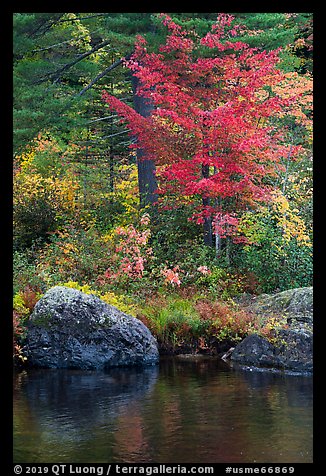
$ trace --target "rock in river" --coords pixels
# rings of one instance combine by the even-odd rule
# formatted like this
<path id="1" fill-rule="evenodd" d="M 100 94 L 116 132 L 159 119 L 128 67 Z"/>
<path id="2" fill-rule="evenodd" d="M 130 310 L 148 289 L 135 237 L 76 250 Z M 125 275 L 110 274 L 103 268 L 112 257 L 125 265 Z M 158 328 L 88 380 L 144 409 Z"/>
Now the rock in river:
<path id="1" fill-rule="evenodd" d="M 262 295 L 247 302 L 245 306 L 258 316 L 265 317 L 272 316 L 277 319 L 286 318 L 288 327 L 275 331 L 272 341 L 255 334 L 247 336 L 242 342 L 235 347 L 231 357 L 232 361 L 240 364 L 289 370 L 301 373 L 312 372 L 313 368 L 313 291 L 312 287 L 287 290 L 273 295 Z"/>
<path id="2" fill-rule="evenodd" d="M 284 329 L 280 331 L 275 342 L 272 343 L 265 338 L 261 336 L 254 334 L 247 336 L 241 343 L 237 345 L 232 354 L 231 361 L 250 366 L 271 368 L 294 371 L 301 373 L 313 372 L 313 357 L 312 334 L 291 330 Z"/>
<path id="3" fill-rule="evenodd" d="M 36 367 L 55 368 L 102 369 L 119 366 L 132 365 L 154 364 L 158 362 L 159 354 L 156 340 L 145 325 L 139 320 L 106 303 L 94 295 L 86 294 L 74 289 L 61 286 L 56 286 L 47 292 L 36 305 L 28 323 L 25 351 L 29 364 Z"/>

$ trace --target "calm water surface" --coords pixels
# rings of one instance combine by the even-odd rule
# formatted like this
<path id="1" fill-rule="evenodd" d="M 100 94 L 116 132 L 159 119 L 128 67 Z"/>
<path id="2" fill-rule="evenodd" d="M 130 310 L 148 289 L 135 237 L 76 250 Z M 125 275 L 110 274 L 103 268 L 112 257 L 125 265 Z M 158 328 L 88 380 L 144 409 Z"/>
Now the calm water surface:
<path id="1" fill-rule="evenodd" d="M 244 463 L 248 462 L 277 463 L 289 463 L 312 462 L 312 378 L 308 377 L 234 369 L 213 359 L 202 359 L 194 362 L 165 359 L 157 366 L 140 369 L 114 369 L 104 372 L 68 370 L 33 370 L 21 372 L 15 376 L 14 389 L 14 463 L 128 463 Z"/>

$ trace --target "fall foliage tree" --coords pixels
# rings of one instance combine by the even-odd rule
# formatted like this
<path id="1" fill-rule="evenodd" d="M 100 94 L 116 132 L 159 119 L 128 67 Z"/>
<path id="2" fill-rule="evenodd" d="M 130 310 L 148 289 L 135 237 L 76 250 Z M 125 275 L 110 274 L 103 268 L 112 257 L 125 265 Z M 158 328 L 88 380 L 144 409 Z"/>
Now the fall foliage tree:
<path id="1" fill-rule="evenodd" d="M 14 26 L 14 66 L 13 70 L 14 90 L 14 154 L 20 154 L 26 144 L 33 141 L 39 133 L 45 131 L 68 142 L 80 143 L 79 159 L 98 166 L 98 173 L 109 163 L 109 188 L 112 193 L 118 173 L 118 156 L 125 155 L 124 151 L 127 141 L 126 132 L 113 117 L 107 116 L 99 98 L 101 87 L 130 103 L 134 95 L 136 111 L 146 110 L 145 98 L 132 93 L 131 80 L 138 81 L 122 65 L 121 58 L 132 54 L 136 34 L 141 34 L 146 38 L 152 51 L 156 51 L 167 33 L 156 14 L 146 13 L 17 13 L 13 14 Z M 268 51 L 283 46 L 281 67 L 289 71 L 300 70 L 305 67 L 295 61 L 305 52 L 311 54 L 311 14 L 286 13 L 234 13 L 236 20 L 241 26 L 239 32 L 251 46 Z M 172 20 L 189 30 L 194 30 L 204 37 L 216 19 L 217 13 L 206 13 L 171 13 Z M 139 184 L 141 202 L 146 202 L 146 190 L 150 191 L 148 202 L 155 200 L 155 180 L 153 163 L 139 161 Z M 85 176 L 89 174 L 89 167 L 84 167 L 81 173 Z M 87 140 L 88 146 L 86 154 L 84 145 Z"/>
<path id="2" fill-rule="evenodd" d="M 189 218 L 204 226 L 204 240 L 207 245 L 212 245 L 212 228 L 216 236 L 217 249 L 221 238 L 229 236 L 238 241 L 244 240 L 237 232 L 239 212 L 269 199 L 272 188 L 269 178 L 275 176 L 282 167 L 281 158 L 287 157 L 289 149 L 284 141 L 284 135 L 269 123 L 270 118 L 280 114 L 285 107 L 289 107 L 298 96 L 277 94 L 274 89 L 286 78 L 277 66 L 279 62 L 279 50 L 259 51 L 238 40 L 234 40 L 238 29 L 233 23 L 233 16 L 221 13 L 210 32 L 201 37 L 195 31 L 185 31 L 167 15 L 162 14 L 161 18 L 168 31 L 165 43 L 161 45 L 158 53 L 148 52 L 146 39 L 139 36 L 135 45 L 135 52 L 126 64 L 139 80 L 138 94 L 151 101 L 156 106 L 148 117 L 141 116 L 132 108 L 105 92 L 102 97 L 128 124 L 132 134 L 137 136 L 136 148 L 142 148 L 145 152 L 144 160 L 155 160 L 159 185 L 158 193 L 175 202 L 185 202 L 194 206 L 194 211 Z M 292 146 L 292 155 L 296 154 L 299 146 Z"/>

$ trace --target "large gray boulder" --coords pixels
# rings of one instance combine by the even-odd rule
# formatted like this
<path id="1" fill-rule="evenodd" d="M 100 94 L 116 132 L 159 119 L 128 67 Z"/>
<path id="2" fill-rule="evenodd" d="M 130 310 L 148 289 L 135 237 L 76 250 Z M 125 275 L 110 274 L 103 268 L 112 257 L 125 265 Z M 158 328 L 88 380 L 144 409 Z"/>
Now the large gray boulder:
<path id="1" fill-rule="evenodd" d="M 231 360 L 242 365 L 292 371 L 302 373 L 311 373 L 313 370 L 313 342 L 311 333 L 288 329 L 285 329 L 280 331 L 273 343 L 263 337 L 256 334 L 249 335 L 240 343 L 235 348 L 231 356 Z"/>
<path id="2" fill-rule="evenodd" d="M 83 293 L 77 290 L 61 286 L 56 286 L 47 292 L 36 305 L 28 323 L 26 345 L 24 349 L 30 365 L 39 367 L 54 368 L 103 369 L 117 366 L 153 364 L 158 362 L 159 354 L 156 340 L 145 325 L 139 320 L 122 312 L 113 306 L 109 305 L 94 295 Z"/>
<path id="3" fill-rule="evenodd" d="M 231 356 L 231 361 L 244 365 L 282 369 L 303 373 L 312 372 L 313 368 L 313 287 L 307 287 L 287 290 L 273 295 L 264 294 L 250 299 L 245 302 L 243 307 L 261 318 L 262 322 L 271 317 L 282 322 L 286 321 L 289 328 L 275 329 L 273 337 L 270 341 L 263 337 L 255 334 L 248 336 L 239 344 L 235 348 Z"/>
<path id="4" fill-rule="evenodd" d="M 265 317 L 273 316 L 286 317 L 287 321 L 292 327 L 305 325 L 305 327 L 313 327 L 313 287 L 305 287 L 286 290 L 272 295 L 264 294 L 247 299 L 243 306 L 257 315 Z"/>

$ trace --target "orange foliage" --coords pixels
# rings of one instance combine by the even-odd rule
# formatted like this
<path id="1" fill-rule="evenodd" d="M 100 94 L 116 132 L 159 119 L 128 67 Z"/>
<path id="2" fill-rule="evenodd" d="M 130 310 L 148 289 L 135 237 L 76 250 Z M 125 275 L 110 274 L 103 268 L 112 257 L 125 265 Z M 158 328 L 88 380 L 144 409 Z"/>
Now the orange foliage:
<path id="1" fill-rule="evenodd" d="M 202 320 L 210 321 L 210 333 L 213 335 L 226 337 L 237 336 L 242 337 L 258 329 L 258 322 L 254 315 L 241 309 L 232 306 L 225 302 L 213 302 L 206 300 L 201 300 L 195 306 L 196 310 L 198 311 Z"/>

